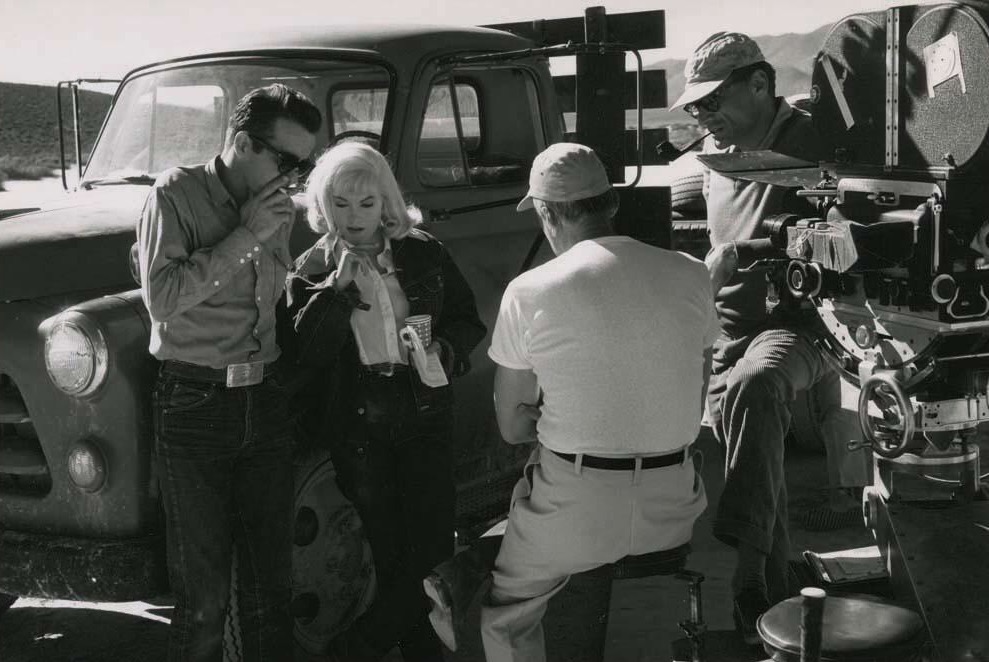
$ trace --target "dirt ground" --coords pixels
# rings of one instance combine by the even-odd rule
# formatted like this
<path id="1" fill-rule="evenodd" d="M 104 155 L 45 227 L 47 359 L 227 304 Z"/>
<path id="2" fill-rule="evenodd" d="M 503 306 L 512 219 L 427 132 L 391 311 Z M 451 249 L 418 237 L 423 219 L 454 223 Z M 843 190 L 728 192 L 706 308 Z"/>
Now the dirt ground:
<path id="1" fill-rule="evenodd" d="M 591 576 L 577 576 L 552 602 L 544 622 L 549 662 L 590 662 L 599 658 L 603 637 L 603 659 L 607 662 L 655 662 L 673 659 L 673 643 L 684 636 L 677 623 L 689 615 L 687 584 L 672 577 L 662 576 L 610 581 Z M 708 662 L 753 662 L 766 658 L 761 650 L 745 646 L 735 634 L 731 614 L 731 579 L 734 559 L 732 551 L 713 537 L 711 529 L 713 506 L 718 502 L 723 486 L 723 455 L 712 434 L 705 427 L 695 445 L 704 456 L 702 471 L 710 506 L 695 526 L 687 568 L 702 573 L 703 616 L 709 630 L 706 639 Z M 828 504 L 825 454 L 788 449 L 786 461 L 791 533 L 791 560 L 800 560 L 805 549 L 822 552 L 868 546 L 874 543 L 872 535 L 861 523 L 834 531 L 807 531 L 802 526 L 802 519 L 808 510 Z M 479 605 L 475 602 L 468 617 L 468 639 L 462 642 L 457 654 L 448 656 L 449 662 L 471 662 L 483 660 L 477 627 Z"/>
<path id="2" fill-rule="evenodd" d="M 671 660 L 671 642 L 683 636 L 676 623 L 688 615 L 686 585 L 668 576 L 614 581 L 610 590 L 601 581 L 576 579 L 554 604 L 547 618 L 549 660 L 593 660 L 594 639 L 604 633 L 604 659 L 609 662 L 638 662 Z M 156 662 L 164 660 L 170 607 L 166 604 L 134 603 L 80 603 L 21 600 L 0 621 L 0 660 L 7 662 L 63 661 L 112 662 Z M 703 573 L 704 618 L 711 632 L 708 637 L 711 662 L 728 662 L 763 659 L 759 652 L 738 646 L 733 632 L 729 586 L 733 559 L 729 549 L 712 537 L 710 507 L 695 528 L 688 568 Z M 871 545 L 872 535 L 861 526 L 827 532 L 812 532 L 801 529 L 800 518 L 808 509 L 826 503 L 825 455 L 790 451 L 786 461 L 791 522 L 792 558 L 798 558 L 803 550 L 825 551 Z M 705 457 L 702 472 L 711 505 L 718 502 L 723 482 L 721 453 L 709 430 L 701 433 L 697 445 Z M 457 662 L 483 661 L 478 640 L 464 642 L 459 653 L 448 658 Z M 400 660 L 396 653 L 388 660 Z"/>
<path id="3" fill-rule="evenodd" d="M 641 662 L 670 659 L 670 642 L 683 636 L 676 623 L 689 615 L 686 586 L 670 577 L 615 581 L 612 592 L 604 660 L 611 662 Z M 739 645 L 733 629 L 730 581 L 734 566 L 732 551 L 714 538 L 711 532 L 712 509 L 710 505 L 695 527 L 688 568 L 703 573 L 704 619 L 708 626 L 709 662 L 729 662 L 764 659 L 765 655 Z M 872 534 L 861 524 L 832 531 L 806 531 L 800 522 L 809 509 L 827 505 L 827 480 L 824 454 L 815 454 L 788 449 L 786 462 L 792 560 L 799 560 L 804 550 L 822 552 L 874 545 Z M 705 429 L 696 443 L 706 457 L 702 472 L 711 505 L 717 503 L 723 486 L 721 452 L 712 435 Z"/>

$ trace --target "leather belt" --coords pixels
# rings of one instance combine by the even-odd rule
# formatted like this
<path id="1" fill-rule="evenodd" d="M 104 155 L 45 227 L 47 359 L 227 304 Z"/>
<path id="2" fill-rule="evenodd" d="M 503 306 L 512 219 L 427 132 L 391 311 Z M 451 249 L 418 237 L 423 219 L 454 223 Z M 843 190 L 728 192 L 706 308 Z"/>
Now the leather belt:
<path id="1" fill-rule="evenodd" d="M 390 377 L 399 374 L 404 374 L 408 372 L 409 368 L 408 364 L 390 363 L 377 363 L 379 364 L 366 365 L 362 364 L 359 366 L 361 375 L 365 377 Z"/>
<path id="2" fill-rule="evenodd" d="M 636 465 L 636 457 L 608 457 L 594 456 L 584 454 L 580 466 L 608 470 L 634 470 Z M 647 456 L 641 457 L 641 469 L 650 469 L 670 466 L 683 463 L 685 456 L 685 448 L 673 453 L 663 455 Z M 555 455 L 570 462 L 576 462 L 577 454 L 559 452 L 552 450 Z"/>
<path id="3" fill-rule="evenodd" d="M 232 387 L 255 385 L 259 383 L 276 371 L 277 362 L 263 364 L 262 370 L 259 375 L 251 376 L 240 383 L 235 382 L 231 383 L 228 379 L 231 373 L 230 367 L 220 369 L 174 360 L 164 360 L 162 364 L 162 373 L 190 380 L 222 384 Z M 252 364 L 234 364 L 234 366 L 243 366 Z"/>

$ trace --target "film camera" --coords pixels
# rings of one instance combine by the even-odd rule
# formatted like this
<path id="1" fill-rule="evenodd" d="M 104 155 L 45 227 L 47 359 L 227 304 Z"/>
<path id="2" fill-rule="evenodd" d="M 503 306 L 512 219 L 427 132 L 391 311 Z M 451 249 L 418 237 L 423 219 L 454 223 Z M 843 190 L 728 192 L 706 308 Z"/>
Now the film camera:
<path id="1" fill-rule="evenodd" d="M 879 469 L 923 473 L 976 491 L 979 477 L 978 449 L 973 440 L 978 424 L 989 420 L 989 36 L 989 5 L 946 4 L 902 7 L 847 17 L 832 27 L 815 62 L 810 99 L 813 121 L 827 148 L 820 164 L 811 164 L 779 154 L 750 152 L 743 161 L 728 154 L 700 158 L 712 168 L 745 179 L 803 188 L 797 194 L 816 203 L 816 217 L 784 215 L 767 219 L 763 225 L 767 238 L 750 242 L 756 269 L 763 269 L 782 303 L 815 308 L 824 331 L 818 343 L 845 379 L 860 387 L 858 407 L 864 441 L 876 454 Z"/>

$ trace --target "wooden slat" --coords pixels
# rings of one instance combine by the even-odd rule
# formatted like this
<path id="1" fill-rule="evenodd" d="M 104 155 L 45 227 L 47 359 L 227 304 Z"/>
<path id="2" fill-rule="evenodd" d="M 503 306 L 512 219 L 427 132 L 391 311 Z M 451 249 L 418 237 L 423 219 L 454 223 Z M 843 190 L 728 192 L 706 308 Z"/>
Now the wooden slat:
<path id="1" fill-rule="evenodd" d="M 607 41 L 624 43 L 638 50 L 665 48 L 665 10 L 650 10 L 643 11 L 607 15 Z M 531 40 L 538 46 L 552 45 L 572 41 L 583 44 L 585 38 L 583 17 L 572 17 L 485 25 L 484 27 L 505 31 Z"/>
<path id="2" fill-rule="evenodd" d="M 642 94 L 642 102 L 643 108 L 662 108 L 667 106 L 668 102 L 666 78 L 665 70 L 643 70 L 642 81 L 643 85 Z M 562 112 L 576 112 L 576 79 L 574 75 L 554 76 L 554 84 Z M 625 71 L 623 82 L 623 107 L 627 109 L 634 109 L 636 105 L 636 72 Z"/>
<path id="3" fill-rule="evenodd" d="M 666 165 L 669 161 L 660 157 L 657 151 L 657 147 L 668 139 L 668 127 L 643 129 L 643 166 Z M 636 166 L 636 137 L 634 129 L 626 129 L 624 136 L 624 163 L 628 166 Z M 578 135 L 574 132 L 566 132 L 564 136 L 564 141 L 571 142 L 580 142 Z"/>
<path id="4" fill-rule="evenodd" d="M 580 142 L 593 148 L 603 163 L 610 181 L 618 183 L 624 182 L 624 160 L 623 137 L 625 109 L 622 102 L 623 98 L 625 58 L 622 52 L 595 53 L 578 53 L 575 58 L 576 82 L 576 117 L 575 126 Z M 585 11 L 585 28 L 589 42 L 605 40 L 607 23 L 605 9 L 601 6 L 589 8 Z"/>
<path id="5" fill-rule="evenodd" d="M 659 128 L 643 129 L 643 165 L 647 166 L 656 165 L 666 165 L 668 161 L 660 157 L 657 151 L 657 147 L 669 138 L 668 128 L 663 127 Z M 625 131 L 625 163 L 630 166 L 636 165 L 636 132 L 633 128 Z"/>

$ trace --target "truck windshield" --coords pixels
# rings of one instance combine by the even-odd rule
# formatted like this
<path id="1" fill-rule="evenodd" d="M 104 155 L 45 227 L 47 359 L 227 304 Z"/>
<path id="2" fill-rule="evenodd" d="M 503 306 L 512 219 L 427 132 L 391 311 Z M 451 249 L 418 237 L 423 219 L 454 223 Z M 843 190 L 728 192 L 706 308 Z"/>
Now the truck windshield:
<path id="1" fill-rule="evenodd" d="M 275 83 L 282 83 L 307 95 L 323 112 L 324 122 L 316 144 L 323 146 L 343 132 L 357 132 L 366 137 L 381 137 L 391 84 L 391 75 L 384 66 L 363 61 L 291 58 L 239 58 L 231 60 L 187 64 L 136 76 L 125 81 L 115 102 L 102 134 L 91 155 L 81 185 L 85 187 L 127 183 L 150 184 L 159 173 L 174 166 L 204 163 L 222 151 L 229 117 L 239 99 L 251 89 Z"/>

